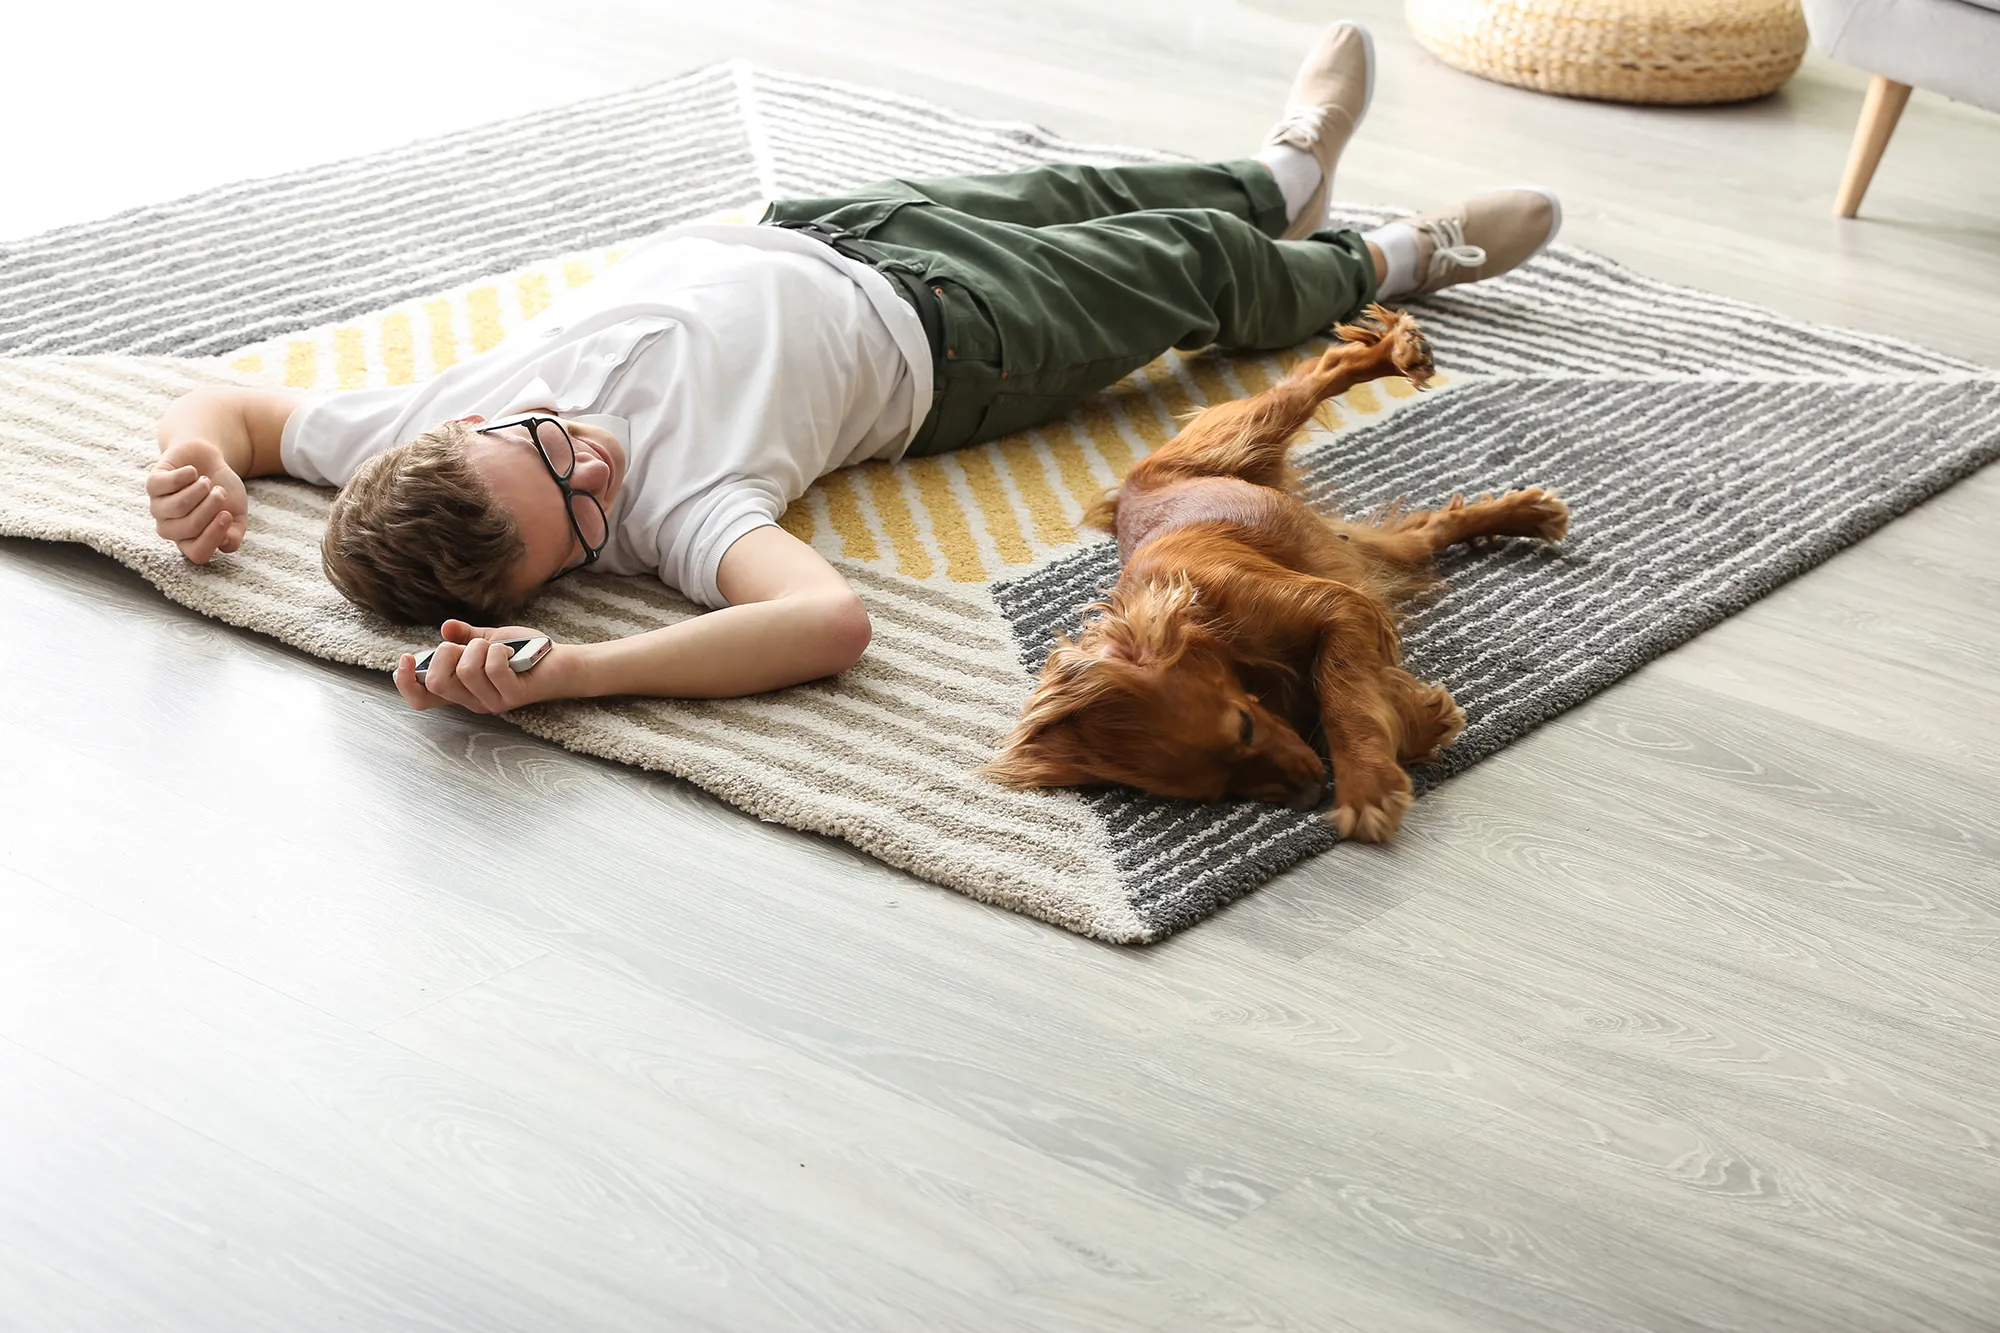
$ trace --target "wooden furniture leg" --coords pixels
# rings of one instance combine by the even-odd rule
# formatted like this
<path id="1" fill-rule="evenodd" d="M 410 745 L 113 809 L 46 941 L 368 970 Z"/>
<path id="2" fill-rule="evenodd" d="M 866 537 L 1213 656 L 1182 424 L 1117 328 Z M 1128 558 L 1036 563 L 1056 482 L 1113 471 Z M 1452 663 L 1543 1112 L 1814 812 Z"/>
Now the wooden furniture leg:
<path id="1" fill-rule="evenodd" d="M 1868 88 L 1840 188 L 1835 210 L 1836 216 L 1847 218 L 1854 217 L 1911 92 L 1911 87 L 1874 74 Z"/>

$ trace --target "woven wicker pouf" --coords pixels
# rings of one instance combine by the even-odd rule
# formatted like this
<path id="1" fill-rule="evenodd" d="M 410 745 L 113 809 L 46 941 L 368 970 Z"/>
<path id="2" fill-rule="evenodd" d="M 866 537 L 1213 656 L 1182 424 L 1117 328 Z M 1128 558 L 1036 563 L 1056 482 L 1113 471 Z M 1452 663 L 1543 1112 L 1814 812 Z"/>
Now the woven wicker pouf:
<path id="1" fill-rule="evenodd" d="M 1561 95 L 1645 103 L 1712 103 L 1746 99 L 1774 91 L 1798 68 L 1808 41 L 1800 0 L 1406 0 L 1408 23 L 1421 45 L 1449 65 L 1498 82 Z"/>

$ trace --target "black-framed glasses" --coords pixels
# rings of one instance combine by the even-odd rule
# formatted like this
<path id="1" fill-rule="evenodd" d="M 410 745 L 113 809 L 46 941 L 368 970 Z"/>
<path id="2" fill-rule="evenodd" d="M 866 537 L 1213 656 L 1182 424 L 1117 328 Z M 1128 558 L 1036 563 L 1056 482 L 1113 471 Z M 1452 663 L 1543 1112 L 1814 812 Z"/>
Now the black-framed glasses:
<path id="1" fill-rule="evenodd" d="M 563 424 L 556 418 L 540 414 L 522 414 L 475 427 L 476 433 L 487 435 L 517 426 L 525 426 L 537 452 L 562 493 L 573 530 L 584 551 L 582 560 L 566 566 L 552 578 L 561 578 L 595 563 L 608 544 L 609 530 L 608 518 L 602 504 L 588 492 L 574 490 L 569 483 L 578 462 L 576 446 Z"/>

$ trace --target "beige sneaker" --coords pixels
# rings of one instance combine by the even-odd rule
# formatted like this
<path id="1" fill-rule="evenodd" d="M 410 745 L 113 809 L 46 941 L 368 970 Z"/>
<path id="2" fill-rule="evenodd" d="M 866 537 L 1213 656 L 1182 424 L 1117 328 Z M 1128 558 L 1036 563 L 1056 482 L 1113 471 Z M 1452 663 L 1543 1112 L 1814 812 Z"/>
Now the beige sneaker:
<path id="1" fill-rule="evenodd" d="M 1373 39 L 1365 27 L 1352 21 L 1339 21 L 1327 28 L 1296 74 L 1284 115 L 1269 134 L 1267 144 L 1281 143 L 1315 155 L 1321 170 L 1320 182 L 1310 198 L 1280 239 L 1300 240 L 1325 227 L 1332 179 L 1338 156 L 1364 116 L 1373 93 Z"/>
<path id="2" fill-rule="evenodd" d="M 1397 300 L 1429 294 L 1444 287 L 1494 277 L 1514 269 L 1538 254 L 1558 233 L 1562 219 L 1561 203 L 1553 193 L 1536 187 L 1518 187 L 1475 196 L 1448 212 L 1395 219 L 1411 227 L 1416 235 L 1416 287 L 1392 294 Z"/>

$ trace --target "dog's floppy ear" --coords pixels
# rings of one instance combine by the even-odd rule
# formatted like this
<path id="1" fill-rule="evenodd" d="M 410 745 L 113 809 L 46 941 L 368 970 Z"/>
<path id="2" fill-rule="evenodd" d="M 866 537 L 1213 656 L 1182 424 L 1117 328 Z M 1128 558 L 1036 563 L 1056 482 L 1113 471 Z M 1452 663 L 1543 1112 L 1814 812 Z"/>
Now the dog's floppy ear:
<path id="1" fill-rule="evenodd" d="M 1084 749 L 1074 740 L 1070 727 L 1058 723 L 1024 736 L 1011 736 L 999 755 L 977 771 L 1007 786 L 1019 789 L 1030 789 L 1082 785 L 1103 780 L 1086 761 Z"/>
<path id="2" fill-rule="evenodd" d="M 997 756 L 977 771 L 1005 785 L 1021 789 L 1077 785 L 1097 780 L 1087 765 L 1087 752 L 1068 712 L 1057 715 L 1026 716 L 1008 737 Z"/>
<path id="3" fill-rule="evenodd" d="M 1118 588 L 1104 604 L 1104 614 L 1086 631 L 1087 646 L 1103 657 L 1144 666 L 1169 667 L 1184 655 L 1191 640 L 1191 613 L 1198 600 L 1196 589 L 1184 573 L 1169 581 L 1150 580 L 1135 589 Z"/>
<path id="4" fill-rule="evenodd" d="M 1022 717 L 1002 745 L 997 757 L 977 771 L 1010 786 L 1028 788 L 1074 785 L 1095 780 L 1087 770 L 1088 752 L 1073 722 L 1076 713 L 1100 693 L 1104 660 L 1065 639 L 1058 641 L 1044 667 L 1043 676 L 1026 703 Z"/>

